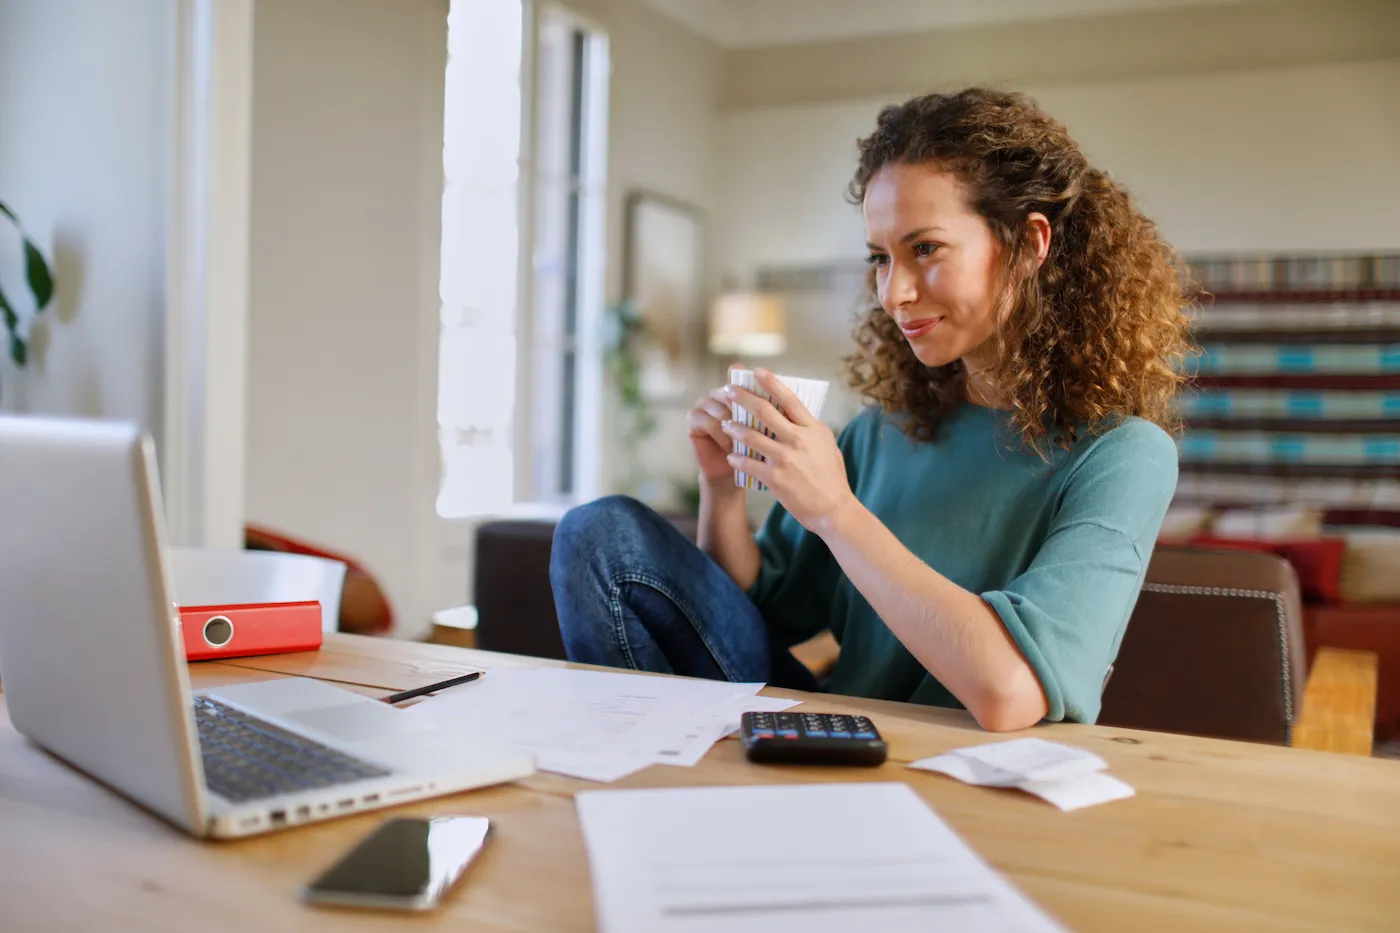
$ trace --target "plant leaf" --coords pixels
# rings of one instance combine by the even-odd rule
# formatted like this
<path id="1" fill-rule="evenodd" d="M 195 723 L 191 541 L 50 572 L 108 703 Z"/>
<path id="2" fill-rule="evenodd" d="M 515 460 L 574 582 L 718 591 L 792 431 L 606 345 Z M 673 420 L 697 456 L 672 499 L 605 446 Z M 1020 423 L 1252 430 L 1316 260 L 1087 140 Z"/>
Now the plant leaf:
<path id="1" fill-rule="evenodd" d="M 3 316 L 6 327 L 11 335 L 16 335 L 18 326 L 18 317 L 9 303 L 2 290 L 0 290 L 0 312 L 3 312 Z"/>
<path id="2" fill-rule="evenodd" d="M 37 311 L 42 311 L 52 299 L 54 291 L 54 281 L 49 267 L 39 250 L 29 239 L 24 238 L 24 247 L 26 258 L 26 272 L 30 289 L 35 299 Z"/>
<path id="3" fill-rule="evenodd" d="M 24 367 L 27 362 L 27 344 L 18 334 L 18 317 L 2 292 L 0 292 L 0 310 L 3 314 L 4 322 L 9 333 L 10 343 L 10 355 L 18 367 Z"/>
<path id="4" fill-rule="evenodd" d="M 18 225 L 19 223 L 18 218 L 10 208 L 2 202 L 0 202 L 0 213 L 2 213 L 11 220 L 14 224 Z"/>

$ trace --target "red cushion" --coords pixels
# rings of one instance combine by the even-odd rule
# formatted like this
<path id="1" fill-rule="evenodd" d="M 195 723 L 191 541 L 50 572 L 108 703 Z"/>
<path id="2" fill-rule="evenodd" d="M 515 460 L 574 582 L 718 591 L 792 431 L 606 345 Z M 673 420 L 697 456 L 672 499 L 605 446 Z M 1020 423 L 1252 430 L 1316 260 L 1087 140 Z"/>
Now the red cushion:
<path id="1" fill-rule="evenodd" d="M 394 623 L 392 609 L 382 588 L 372 575 L 354 558 L 278 532 L 266 527 L 245 523 L 245 545 L 250 549 L 267 549 L 336 560 L 346 564 L 347 571 L 341 606 L 341 622 L 344 626 L 355 622 L 355 626 L 341 629 L 359 634 L 374 634 L 390 631 Z"/>
<path id="2" fill-rule="evenodd" d="M 1192 539 L 1191 544 L 1199 546 L 1272 553 L 1285 559 L 1292 565 L 1298 577 L 1303 600 L 1309 603 L 1335 605 L 1341 602 L 1340 579 L 1346 541 L 1341 538 L 1322 538 L 1302 540 L 1274 540 L 1221 538 L 1199 536 Z"/>

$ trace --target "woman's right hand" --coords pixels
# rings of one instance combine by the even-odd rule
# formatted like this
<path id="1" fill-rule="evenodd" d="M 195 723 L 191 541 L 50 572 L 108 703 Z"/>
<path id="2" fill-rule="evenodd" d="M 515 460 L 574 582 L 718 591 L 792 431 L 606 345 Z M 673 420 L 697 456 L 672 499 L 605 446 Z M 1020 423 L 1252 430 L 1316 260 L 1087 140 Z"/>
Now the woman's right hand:
<path id="1" fill-rule="evenodd" d="M 698 400 L 695 406 L 687 415 L 688 434 L 694 455 L 703 481 L 711 485 L 719 485 L 723 480 L 733 484 L 734 469 L 726 459 L 733 449 L 733 440 L 721 429 L 721 423 L 732 418 L 731 403 L 723 396 L 723 386 Z"/>

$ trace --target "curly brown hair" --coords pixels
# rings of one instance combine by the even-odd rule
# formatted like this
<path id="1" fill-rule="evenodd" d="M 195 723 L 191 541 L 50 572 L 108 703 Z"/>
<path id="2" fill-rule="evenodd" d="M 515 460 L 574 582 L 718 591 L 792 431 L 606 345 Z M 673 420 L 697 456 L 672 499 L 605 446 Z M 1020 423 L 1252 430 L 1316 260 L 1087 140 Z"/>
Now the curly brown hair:
<path id="1" fill-rule="evenodd" d="M 1181 363 L 1190 352 L 1185 271 L 1171 248 L 1122 187 L 1088 163 L 1063 126 L 1021 94 L 972 88 L 953 94 L 929 94 L 882 110 L 874 133 L 859 142 L 860 165 L 849 188 L 850 199 L 861 205 L 872 177 L 886 164 L 932 165 L 957 175 L 972 207 L 985 219 L 1003 251 L 1005 283 L 994 342 L 993 383 L 1010 404 L 1012 419 L 1024 445 L 1046 456 L 1047 437 L 1067 448 L 1085 427 L 1096 433 L 1115 415 L 1137 415 L 1175 433 L 1180 425 L 1171 400 L 1184 380 Z M 923 365 L 876 297 L 873 270 L 867 279 L 866 307 L 854 333 L 859 350 L 846 359 L 851 387 L 887 412 L 905 413 L 905 432 L 915 439 L 930 440 L 963 397 L 966 376 L 961 361 L 935 368 Z M 1048 218 L 1052 233 L 1048 255 L 1037 269 L 1027 218 L 1034 211 Z"/>

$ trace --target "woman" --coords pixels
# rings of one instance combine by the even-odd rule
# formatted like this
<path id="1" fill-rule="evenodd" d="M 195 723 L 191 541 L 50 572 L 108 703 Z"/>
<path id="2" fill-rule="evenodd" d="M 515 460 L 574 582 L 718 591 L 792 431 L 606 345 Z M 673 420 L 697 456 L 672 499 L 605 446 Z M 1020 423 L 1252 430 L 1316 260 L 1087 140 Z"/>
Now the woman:
<path id="1" fill-rule="evenodd" d="M 786 649 L 829 627 L 842 646 L 829 689 L 852 695 L 965 707 L 989 731 L 1010 731 L 1047 719 L 1092 722 L 1177 478 L 1172 403 L 1187 342 L 1182 279 L 1172 251 L 1121 188 L 1087 162 L 1064 128 L 1020 95 L 971 88 L 958 94 L 924 96 L 882 111 L 875 132 L 860 143 L 860 162 L 849 192 L 864 212 L 875 300 L 855 333 L 859 352 L 849 359 L 852 385 L 873 403 L 836 437 L 768 373 L 758 377 L 783 411 L 732 385 L 700 400 L 687 421 L 702 484 L 698 548 L 645 506 L 617 496 L 569 512 L 556 532 L 550 576 L 569 657 L 590 663 L 811 688 L 814 681 Z M 756 539 L 746 527 L 744 494 L 732 477 L 740 467 L 767 484 L 778 500 Z M 730 402 L 739 402 L 772 428 L 773 439 L 730 421 Z M 731 453 L 735 439 L 767 457 L 762 464 Z"/>

